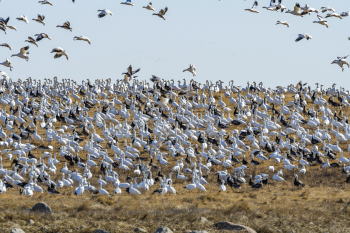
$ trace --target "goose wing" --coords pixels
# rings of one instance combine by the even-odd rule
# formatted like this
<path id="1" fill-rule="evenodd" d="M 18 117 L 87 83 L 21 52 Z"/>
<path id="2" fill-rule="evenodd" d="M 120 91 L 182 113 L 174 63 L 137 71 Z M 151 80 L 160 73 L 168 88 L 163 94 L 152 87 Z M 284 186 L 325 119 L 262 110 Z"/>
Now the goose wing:
<path id="1" fill-rule="evenodd" d="M 152 2 L 149 2 L 149 5 L 152 6 Z"/>
<path id="2" fill-rule="evenodd" d="M 68 21 L 64 23 L 63 26 L 68 27 L 70 27 L 70 22 Z"/>
<path id="3" fill-rule="evenodd" d="M 323 17 L 319 15 L 317 15 L 317 16 L 319 20 L 320 21 L 324 21 Z"/>
<path id="4" fill-rule="evenodd" d="M 259 2 L 255 1 L 252 7 L 252 9 L 257 9 L 258 3 Z"/>
<path id="5" fill-rule="evenodd" d="M 24 47 L 20 49 L 20 53 L 23 55 L 26 55 L 27 53 L 28 48 L 29 50 L 29 46 L 25 46 L 27 47 Z"/>
<path id="6" fill-rule="evenodd" d="M 54 48 L 51 52 L 52 53 L 57 52 L 55 53 L 59 52 L 63 52 L 65 50 L 61 49 L 63 48 L 58 47 Z"/>
<path id="7" fill-rule="evenodd" d="M 36 41 L 31 37 L 28 37 L 29 41 L 34 42 Z"/>
<path id="8" fill-rule="evenodd" d="M 132 71 L 132 74 L 135 74 L 139 72 L 140 70 L 140 68 L 136 69 L 138 70 Z"/>
<path id="9" fill-rule="evenodd" d="M 299 34 L 297 39 L 295 41 L 297 42 L 303 39 L 304 38 L 306 37 L 302 34 Z"/>
<path id="10" fill-rule="evenodd" d="M 300 11 L 300 4 L 298 3 L 297 2 L 294 8 L 294 12 L 299 13 Z"/>
<path id="11" fill-rule="evenodd" d="M 275 0 L 271 0 L 270 5 L 270 7 L 274 7 L 275 5 Z"/>
<path id="12" fill-rule="evenodd" d="M 127 70 L 127 73 L 131 75 L 133 74 L 132 69 L 132 65 L 130 65 Z"/>
<path id="13" fill-rule="evenodd" d="M 38 13 L 38 19 L 39 21 L 43 21 L 45 18 L 45 16 L 43 15 L 39 15 Z"/>

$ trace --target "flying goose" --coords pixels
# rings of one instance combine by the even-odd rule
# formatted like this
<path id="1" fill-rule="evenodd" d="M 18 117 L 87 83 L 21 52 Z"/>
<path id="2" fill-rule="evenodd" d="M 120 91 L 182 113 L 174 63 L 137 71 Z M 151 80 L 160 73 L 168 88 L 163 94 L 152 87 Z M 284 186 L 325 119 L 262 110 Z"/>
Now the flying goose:
<path id="1" fill-rule="evenodd" d="M 272 11 L 277 11 L 277 8 L 275 6 L 275 1 L 277 0 L 271 0 L 270 5 L 269 7 L 262 7 L 262 8 Z"/>
<path id="2" fill-rule="evenodd" d="M 143 8 L 147 8 L 146 9 L 155 11 L 155 10 L 152 5 L 152 2 L 148 2 L 150 3 L 146 6 L 143 6 Z"/>
<path id="3" fill-rule="evenodd" d="M 297 42 L 305 38 L 308 40 L 313 38 L 308 34 L 306 33 L 304 34 L 298 34 L 298 37 L 295 41 Z"/>
<path id="4" fill-rule="evenodd" d="M 45 27 L 45 21 L 44 23 L 45 16 L 43 15 L 38 14 L 37 19 L 31 19 L 33 20 L 44 25 Z"/>
<path id="5" fill-rule="evenodd" d="M 70 22 L 68 21 L 66 22 L 62 25 L 63 26 L 59 25 L 55 27 L 60 27 L 66 29 L 66 30 L 70 30 L 72 33 L 72 28 L 70 26 Z"/>
<path id="6" fill-rule="evenodd" d="M 90 39 L 84 36 L 76 36 L 72 39 L 75 40 L 80 40 L 88 42 L 90 45 L 91 43 Z"/>
<path id="7" fill-rule="evenodd" d="M 291 25 L 286 21 L 277 21 L 276 25 L 281 24 L 286 25 L 288 27 Z"/>
<path id="8" fill-rule="evenodd" d="M 63 48 L 57 47 L 55 48 L 50 52 L 52 53 L 56 53 L 54 57 L 56 60 L 56 58 L 60 58 L 62 55 L 66 56 L 66 57 L 68 61 L 68 57 L 69 57 L 65 50 L 61 49 Z"/>
<path id="9" fill-rule="evenodd" d="M 12 64 L 7 58 L 6 61 L 1 63 L 0 64 L 1 65 L 3 65 L 10 68 L 10 71 L 12 71 L 12 67 L 13 69 Z"/>
<path id="10" fill-rule="evenodd" d="M 275 6 L 277 7 L 276 8 L 277 12 L 279 10 L 281 10 L 281 13 L 287 8 L 281 4 L 282 2 L 282 0 L 279 0 L 279 4 Z"/>
<path id="11" fill-rule="evenodd" d="M 130 2 L 132 1 L 130 0 L 126 0 L 126 2 L 121 2 L 121 4 L 127 5 L 134 6 L 134 4 Z"/>
<path id="12" fill-rule="evenodd" d="M 54 5 L 50 2 L 46 0 L 41 1 L 37 2 L 40 3 L 43 5 L 44 4 L 48 4 L 52 6 Z"/>
<path id="13" fill-rule="evenodd" d="M 196 72 L 196 67 L 192 64 L 190 64 L 190 67 L 184 70 L 183 71 L 183 72 L 187 71 L 193 74 L 193 76 L 196 76 L 195 70 Z"/>
<path id="14" fill-rule="evenodd" d="M 346 60 L 346 58 L 350 55 L 342 57 L 338 57 L 337 56 L 338 60 L 334 60 L 331 64 L 338 64 L 342 69 L 343 72 L 344 70 L 344 65 L 347 65 L 350 69 L 350 65 Z"/>
<path id="15" fill-rule="evenodd" d="M 258 3 L 259 2 L 255 1 L 251 9 L 246 9 L 244 10 L 249 11 L 255 13 L 259 13 L 259 11 L 257 9 Z"/>
<path id="16" fill-rule="evenodd" d="M 35 45 L 38 47 L 37 43 L 36 42 L 32 37 L 28 37 L 28 38 L 29 39 L 24 41 Z"/>
<path id="17" fill-rule="evenodd" d="M 160 10 L 158 14 L 157 13 L 153 13 L 153 15 L 155 15 L 165 20 L 166 20 L 164 16 L 168 10 L 168 7 L 164 7 L 166 8 Z"/>
<path id="18" fill-rule="evenodd" d="M 325 18 L 334 17 L 336 17 L 342 19 L 342 16 L 340 14 L 336 13 L 330 13 L 328 14 L 327 14 Z"/>
<path id="19" fill-rule="evenodd" d="M 318 23 L 322 25 L 325 25 L 328 29 L 328 25 L 327 21 L 326 21 L 321 17 L 323 16 L 318 15 L 317 16 L 319 20 L 320 21 L 313 21 L 313 23 Z"/>
<path id="20" fill-rule="evenodd" d="M 289 13 L 294 15 L 303 17 L 303 16 L 300 11 L 301 9 L 300 10 L 300 5 L 301 4 L 297 3 L 296 4 L 293 11 L 289 10 L 285 13 Z"/>
<path id="21" fill-rule="evenodd" d="M 122 72 L 122 76 L 124 73 L 125 77 L 130 78 L 135 78 L 138 76 L 132 76 L 135 74 L 139 72 L 140 70 L 140 68 L 136 70 L 133 71 L 132 68 L 132 66 L 130 65 L 127 70 L 127 72 L 123 73 Z"/>
<path id="22" fill-rule="evenodd" d="M 109 14 L 112 16 L 114 14 L 110 11 L 105 9 L 103 10 L 97 10 L 102 13 L 99 13 L 98 17 L 101 18 Z"/>
<path id="23" fill-rule="evenodd" d="M 344 17 L 348 17 L 349 15 L 349 11 L 341 13 L 341 16 Z"/>
<path id="24" fill-rule="evenodd" d="M 21 16 L 15 19 L 28 23 L 26 24 L 30 23 L 29 22 L 26 16 L 27 15 L 22 15 L 24 16 Z"/>
<path id="25" fill-rule="evenodd" d="M 0 45 L 0 46 L 4 47 L 8 47 L 11 51 L 12 49 L 12 48 L 9 44 L 5 43 L 1 44 Z"/>
<path id="26" fill-rule="evenodd" d="M 322 13 L 325 13 L 327 11 L 331 11 L 335 12 L 335 10 L 331 7 L 321 7 Z"/>
<path id="27" fill-rule="evenodd" d="M 44 33 L 39 33 L 41 34 L 35 34 L 35 36 L 37 36 L 36 40 L 37 42 L 45 38 L 49 39 L 50 41 L 51 39 L 48 35 Z"/>
<path id="28" fill-rule="evenodd" d="M 16 56 L 24 59 L 27 61 L 29 60 L 29 57 L 26 55 L 30 53 L 26 51 L 29 49 L 29 46 L 27 46 L 22 48 L 21 48 L 19 53 L 18 54 L 14 54 L 10 57 Z"/>

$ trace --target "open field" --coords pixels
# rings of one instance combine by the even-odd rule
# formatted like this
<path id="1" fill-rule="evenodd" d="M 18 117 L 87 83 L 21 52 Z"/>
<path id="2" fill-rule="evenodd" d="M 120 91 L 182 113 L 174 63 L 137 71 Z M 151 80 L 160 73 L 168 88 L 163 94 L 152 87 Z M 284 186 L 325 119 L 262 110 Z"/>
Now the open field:
<path id="1" fill-rule="evenodd" d="M 214 222 L 227 221 L 248 226 L 259 232 L 289 232 L 293 230 L 297 232 L 350 232 L 349 218 L 350 214 L 350 185 L 344 182 L 346 178 L 341 172 L 341 168 L 330 168 L 323 171 L 318 164 L 307 168 L 307 174 L 298 176 L 307 186 L 303 188 L 297 188 L 293 187 L 294 172 L 283 170 L 283 176 L 286 181 L 282 183 L 278 183 L 270 179 L 269 184 L 258 190 L 254 190 L 247 184 L 242 185 L 240 190 L 228 188 L 226 192 L 219 192 L 220 185 L 216 182 L 215 171 L 226 170 L 221 166 L 213 166 L 208 178 L 209 185 L 205 185 L 207 192 L 191 191 L 183 189 L 190 181 L 184 182 L 176 179 L 176 174 L 173 174 L 173 186 L 177 191 L 177 195 L 166 195 L 151 194 L 160 184 L 153 185 L 148 192 L 143 191 L 143 195 L 131 196 L 123 190 L 121 196 L 112 195 L 111 197 L 92 194 L 86 191 L 82 197 L 75 197 L 73 188 L 63 188 L 57 190 L 62 194 L 51 196 L 46 191 L 46 186 L 42 185 L 44 193 L 35 193 L 32 198 L 19 195 L 19 189 L 10 190 L 0 195 L 0 232 L 8 232 L 18 224 L 25 232 L 39 232 L 40 227 L 45 226 L 48 232 L 91 232 L 95 229 L 99 228 L 114 232 L 132 232 L 135 227 L 143 227 L 149 232 L 154 232 L 159 226 L 166 226 L 177 232 L 182 232 L 186 230 L 206 230 L 210 232 L 221 232 L 214 227 Z M 275 165 L 275 171 L 282 169 L 283 164 L 274 164 L 274 161 L 267 161 L 258 166 L 248 165 L 245 178 L 249 180 L 249 175 L 255 175 L 263 172 L 269 174 L 271 179 L 274 173 L 268 172 L 268 166 Z M 42 200 L 51 207 L 53 214 L 47 215 L 29 213 L 25 210 Z M 162 167 L 162 173 L 168 176 L 171 168 L 177 163 L 170 155 L 168 159 L 170 165 Z M 98 189 L 97 179 L 100 174 L 98 168 L 92 168 L 93 177 L 89 182 Z M 127 175 L 134 177 L 132 170 L 128 174 L 116 168 L 121 182 L 125 182 Z M 233 109 L 228 97 L 224 97 L 223 93 L 215 93 L 215 99 L 220 100 L 219 95 L 223 95 L 223 101 Z M 150 162 L 148 152 L 141 149 L 140 157 L 146 159 L 141 162 Z M 11 162 L 3 155 L 3 168 L 10 168 Z M 339 144 L 344 152 L 344 157 L 350 157 L 346 144 Z M 113 194 L 113 183 L 103 187 Z M 55 181 L 62 178 L 59 172 L 50 178 Z M 64 159 L 57 155 L 62 164 L 57 165 L 58 172 L 64 164 Z M 231 125 L 227 132 L 243 128 Z M 32 151 L 36 158 L 42 156 L 42 152 Z M 113 158 L 113 152 L 103 143 L 108 151 L 109 157 Z M 34 219 L 34 225 L 25 225 L 29 219 Z M 58 143 L 55 143 L 53 153 L 58 153 Z M 210 222 L 200 222 L 200 217 L 206 217 Z M 292 96 L 287 94 L 285 102 L 292 100 Z M 89 113 L 90 118 L 94 116 L 94 107 Z M 227 170 L 231 173 L 234 168 L 242 164 L 238 164 Z M 55 123 L 56 130 L 61 127 L 61 123 Z M 80 152 L 80 156 L 85 158 L 86 152 Z M 39 134 L 44 135 L 45 131 L 40 128 Z M 95 131 L 102 136 L 101 128 Z M 343 109 L 344 115 L 349 113 L 347 109 Z M 167 148 L 163 144 L 162 151 Z M 153 179 L 157 172 L 153 171 Z M 71 170 L 78 168 L 71 166 Z M 250 157 L 248 152 L 245 157 Z M 20 132 L 17 128 L 16 133 Z"/>

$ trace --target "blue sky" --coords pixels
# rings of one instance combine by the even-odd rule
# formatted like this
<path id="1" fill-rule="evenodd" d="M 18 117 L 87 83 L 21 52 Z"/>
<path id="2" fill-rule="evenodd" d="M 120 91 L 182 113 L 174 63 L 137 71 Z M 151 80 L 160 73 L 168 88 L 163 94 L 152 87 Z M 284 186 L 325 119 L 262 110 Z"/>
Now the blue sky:
<path id="1" fill-rule="evenodd" d="M 261 7 L 269 5 L 269 0 L 259 1 L 259 15 L 243 10 L 251 7 L 254 1 L 233 0 L 188 0 L 160 0 L 152 1 L 156 12 L 165 6 L 169 8 L 165 21 L 143 8 L 149 2 L 134 0 L 135 6 L 120 5 L 120 1 L 104 0 L 78 0 L 73 4 L 71 0 L 51 0 L 54 6 L 40 5 L 38 1 L 20 0 L 0 0 L 0 17 L 11 17 L 9 24 L 17 27 L 18 31 L 8 29 L 7 35 L 0 31 L 0 43 L 9 43 L 14 50 L 0 47 L 0 63 L 8 58 L 12 61 L 14 68 L 12 72 L 4 66 L 0 66 L 0 70 L 5 72 L 13 79 L 32 77 L 36 79 L 52 78 L 55 76 L 77 80 L 102 78 L 121 79 L 122 74 L 131 63 L 136 68 L 140 68 L 139 79 L 149 79 L 153 74 L 166 79 L 183 80 L 192 78 L 192 74 L 181 72 L 193 63 L 197 68 L 197 81 L 214 80 L 222 80 L 227 84 L 229 80 L 234 80 L 236 85 L 245 86 L 247 81 L 261 81 L 267 86 L 287 85 L 302 80 L 314 85 L 317 81 L 329 87 L 333 82 L 343 86 L 349 83 L 350 71 L 349 67 L 342 72 L 340 66 L 330 64 L 336 57 L 350 54 L 349 28 L 350 18 L 328 18 L 329 28 L 312 22 L 317 20 L 316 13 L 299 17 L 284 13 L 267 11 Z M 29 62 L 11 55 L 28 44 L 23 41 L 28 37 L 41 32 L 47 33 L 52 39 L 38 42 L 39 47 L 30 44 Z M 317 9 L 323 6 L 331 6 L 339 13 L 350 10 L 350 1 L 309 0 L 299 2 L 301 6 L 308 5 Z M 70 56 L 68 61 L 63 57 L 55 60 L 50 52 L 54 47 L 62 47 Z M 312 40 L 295 42 L 298 33 L 310 33 Z M 46 27 L 32 20 L 38 14 L 46 15 Z M 98 18 L 98 9 L 109 9 L 114 15 Z M 73 36 L 88 36 L 93 44 L 80 41 L 73 41 Z M 68 19 L 74 32 L 55 27 L 63 24 Z M 285 20 L 292 24 L 290 28 L 275 24 L 277 20 Z M 29 24 L 16 20 L 23 13 L 30 19 Z M 282 4 L 292 10 L 295 2 L 283 0 Z M 323 17 L 327 14 L 319 12 Z"/>

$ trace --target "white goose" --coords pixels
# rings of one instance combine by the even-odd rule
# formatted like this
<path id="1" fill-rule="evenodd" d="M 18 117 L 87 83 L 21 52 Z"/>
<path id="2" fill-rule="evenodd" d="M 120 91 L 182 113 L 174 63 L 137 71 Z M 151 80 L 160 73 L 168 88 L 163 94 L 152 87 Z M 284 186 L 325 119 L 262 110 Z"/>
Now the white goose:
<path id="1" fill-rule="evenodd" d="M 196 72 L 196 67 L 192 64 L 190 64 L 190 67 L 184 70 L 183 71 L 183 72 L 187 71 L 193 74 L 193 76 L 196 76 L 195 70 Z"/>
<path id="2" fill-rule="evenodd" d="M 76 36 L 72 39 L 75 40 L 79 40 L 89 42 L 87 43 L 91 44 L 91 42 L 89 38 L 84 36 Z"/>
<path id="3" fill-rule="evenodd" d="M 29 22 L 26 16 L 27 15 L 25 15 L 15 18 L 20 21 L 26 22 L 28 25 Z"/>
<path id="4" fill-rule="evenodd" d="M 54 48 L 51 52 L 52 53 L 56 53 L 54 57 L 55 59 L 61 57 L 62 55 L 66 56 L 67 61 L 68 60 L 68 56 L 69 57 L 65 50 L 60 47 L 58 47 Z"/>
<path id="5" fill-rule="evenodd" d="M 11 61 L 10 63 L 9 59 L 6 59 L 6 61 L 1 63 L 0 64 L 0 65 L 4 65 L 5 67 L 9 67 L 11 72 L 13 68 Z"/>
<path id="6" fill-rule="evenodd" d="M 277 21 L 276 25 L 280 24 L 285 25 L 288 27 L 290 27 L 290 24 L 286 21 Z"/>
<path id="7" fill-rule="evenodd" d="M 244 10 L 249 11 L 255 13 L 259 13 L 258 9 L 257 11 L 258 3 L 259 2 L 255 1 L 252 7 L 253 8 L 247 9 Z"/>
<path id="8" fill-rule="evenodd" d="M 16 54 L 13 54 L 11 57 L 17 56 L 18 57 L 26 60 L 27 62 L 29 59 L 30 58 L 26 55 L 30 53 L 26 51 L 29 49 L 29 46 L 25 46 L 27 47 L 24 47 L 20 49 L 20 53 Z"/>

